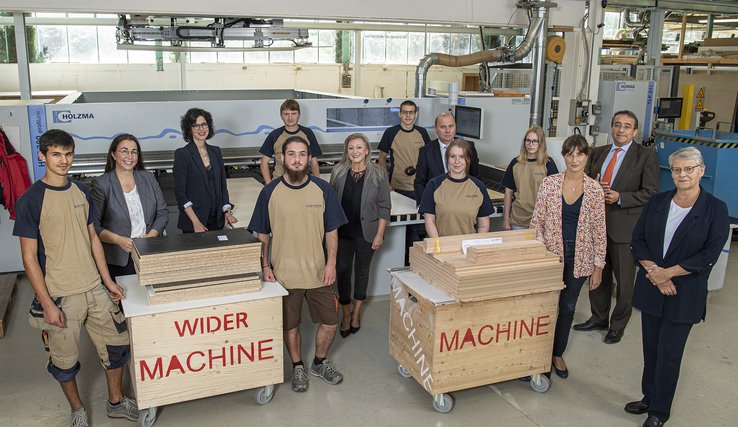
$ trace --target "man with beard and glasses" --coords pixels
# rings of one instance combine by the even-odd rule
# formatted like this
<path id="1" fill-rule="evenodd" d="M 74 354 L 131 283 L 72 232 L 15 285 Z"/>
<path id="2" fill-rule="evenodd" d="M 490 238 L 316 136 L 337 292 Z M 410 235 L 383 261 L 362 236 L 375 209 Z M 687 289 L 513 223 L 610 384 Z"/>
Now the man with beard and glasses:
<path id="1" fill-rule="evenodd" d="M 309 142 L 301 136 L 292 136 L 286 140 L 283 146 L 285 173 L 264 187 L 258 197 L 248 229 L 257 233 L 262 245 L 262 263 L 263 281 L 278 281 L 289 291 L 283 300 L 284 339 L 293 365 L 291 381 L 292 389 L 297 392 L 306 392 L 310 384 L 302 361 L 300 325 L 303 299 L 307 301 L 312 321 L 319 324 L 316 334 L 315 356 L 309 372 L 333 385 L 341 383 L 344 378 L 326 358 L 338 326 L 338 301 L 335 294 L 336 260 L 339 227 L 348 222 L 335 193 L 329 183 L 315 176 L 309 176 L 307 170 L 311 160 Z"/>

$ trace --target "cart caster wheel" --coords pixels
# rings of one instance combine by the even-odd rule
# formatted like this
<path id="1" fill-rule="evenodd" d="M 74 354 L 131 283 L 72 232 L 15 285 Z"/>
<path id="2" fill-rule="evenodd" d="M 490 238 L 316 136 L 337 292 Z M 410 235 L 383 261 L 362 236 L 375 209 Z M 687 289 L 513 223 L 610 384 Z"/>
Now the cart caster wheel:
<path id="1" fill-rule="evenodd" d="M 268 403 L 273 399 L 274 395 L 274 385 L 268 385 L 263 387 L 257 392 L 256 397 L 256 402 L 260 405 L 264 405 Z"/>
<path id="2" fill-rule="evenodd" d="M 550 387 L 550 379 L 546 376 L 542 374 L 536 374 L 531 376 L 530 383 L 532 390 L 539 393 L 544 393 L 548 391 Z"/>
<path id="3" fill-rule="evenodd" d="M 149 427 L 153 426 L 156 421 L 157 413 L 157 407 L 154 407 L 139 411 L 139 415 L 138 422 L 139 427 Z"/>
<path id="4" fill-rule="evenodd" d="M 450 395 L 446 394 L 441 394 L 433 396 L 433 407 L 437 412 L 442 413 L 449 413 L 452 409 L 454 405 L 453 399 Z"/>
<path id="5" fill-rule="evenodd" d="M 398 371 L 401 376 L 407 378 L 411 378 L 412 376 L 412 374 L 405 368 L 400 364 L 398 364 Z"/>

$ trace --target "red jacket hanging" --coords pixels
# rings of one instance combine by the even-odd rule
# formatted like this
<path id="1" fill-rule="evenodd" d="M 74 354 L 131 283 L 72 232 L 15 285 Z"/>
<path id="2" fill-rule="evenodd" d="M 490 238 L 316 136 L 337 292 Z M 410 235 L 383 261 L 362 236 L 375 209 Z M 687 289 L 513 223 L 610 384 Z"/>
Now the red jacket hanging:
<path id="1" fill-rule="evenodd" d="M 4 132 L 0 129 L 0 185 L 2 188 L 2 203 L 10 213 L 10 219 L 15 221 L 15 204 L 19 197 L 29 188 L 31 184 L 28 173 L 27 162 L 14 148 Z"/>

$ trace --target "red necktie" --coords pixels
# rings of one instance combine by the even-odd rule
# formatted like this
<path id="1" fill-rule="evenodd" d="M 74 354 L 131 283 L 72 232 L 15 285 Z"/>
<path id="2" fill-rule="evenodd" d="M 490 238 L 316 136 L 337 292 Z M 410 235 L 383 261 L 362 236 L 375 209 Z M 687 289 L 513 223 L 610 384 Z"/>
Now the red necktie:
<path id="1" fill-rule="evenodd" d="M 612 184 L 611 180 L 617 161 L 618 154 L 621 150 L 621 148 L 616 148 L 614 153 L 609 163 L 608 164 L 603 177 L 602 176 L 602 181 L 607 183 L 611 185 Z"/>

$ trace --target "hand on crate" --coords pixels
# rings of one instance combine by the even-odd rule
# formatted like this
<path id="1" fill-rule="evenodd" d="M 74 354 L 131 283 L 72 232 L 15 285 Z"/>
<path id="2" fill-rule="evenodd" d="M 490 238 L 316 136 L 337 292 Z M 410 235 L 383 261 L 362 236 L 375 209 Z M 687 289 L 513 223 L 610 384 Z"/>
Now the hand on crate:
<path id="1" fill-rule="evenodd" d="M 276 282 L 276 279 L 273 272 L 271 268 L 271 266 L 267 265 L 262 268 L 262 280 L 268 282 Z"/>

